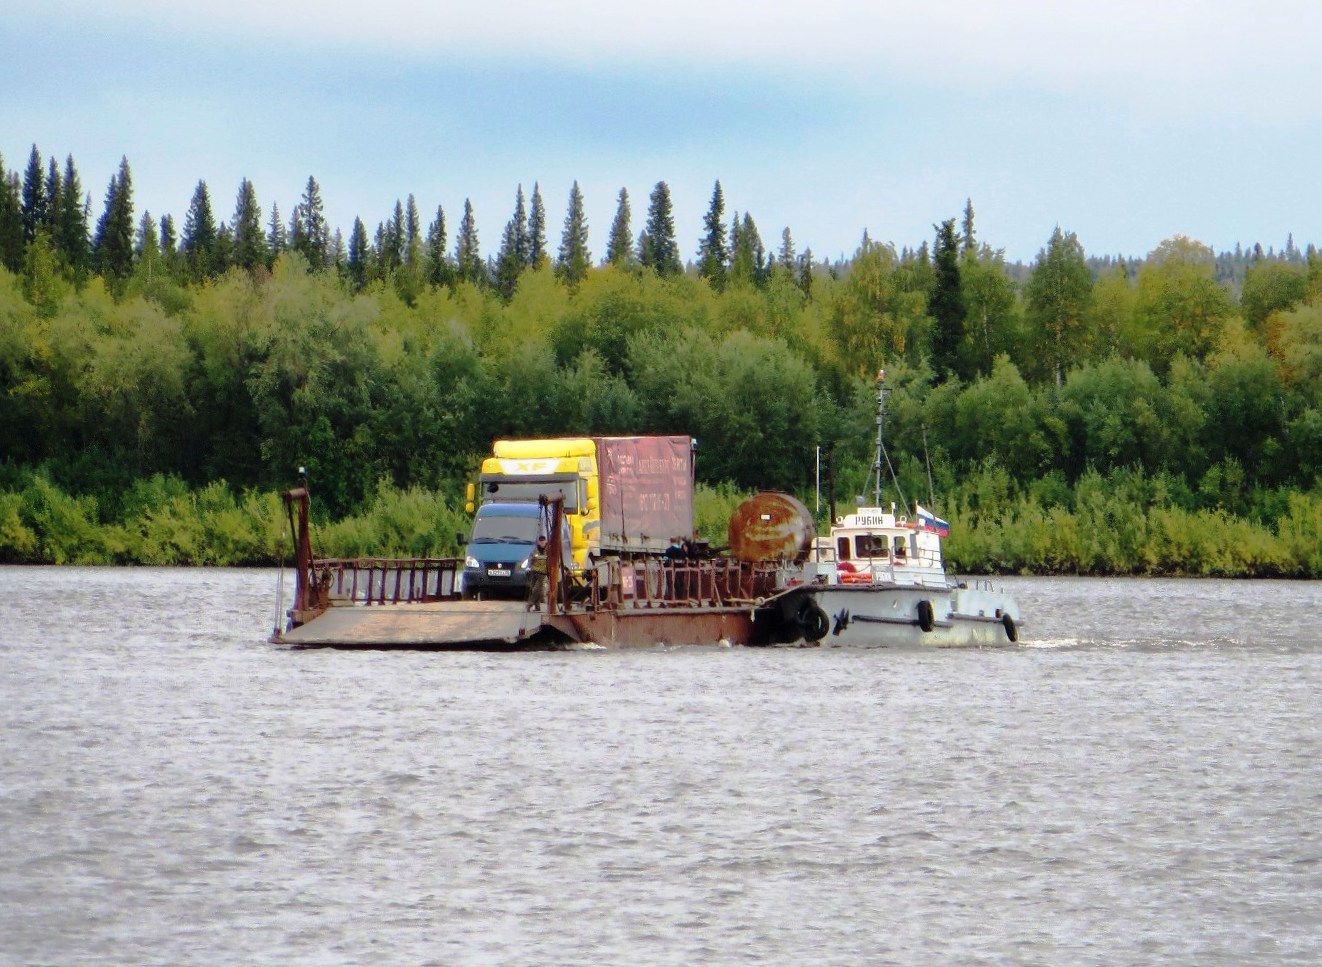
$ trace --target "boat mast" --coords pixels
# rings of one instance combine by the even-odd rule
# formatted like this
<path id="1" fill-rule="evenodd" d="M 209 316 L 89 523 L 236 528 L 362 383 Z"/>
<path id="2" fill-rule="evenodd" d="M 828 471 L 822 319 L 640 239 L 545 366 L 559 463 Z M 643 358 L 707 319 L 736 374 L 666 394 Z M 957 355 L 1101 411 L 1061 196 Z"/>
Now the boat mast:
<path id="1" fill-rule="evenodd" d="M 874 506 L 881 509 L 882 481 L 883 466 L 888 470 L 894 485 L 899 504 L 907 516 L 908 508 L 898 478 L 886 452 L 884 444 L 884 419 L 886 398 L 889 392 L 885 382 L 886 376 L 885 369 L 879 370 L 876 378 L 878 407 L 876 419 L 877 429 L 875 458 L 873 467 L 876 477 L 874 496 Z"/>
<path id="2" fill-rule="evenodd" d="M 875 507 L 881 508 L 882 474 L 883 461 L 885 454 L 883 437 L 885 405 L 887 390 L 885 383 L 885 369 L 879 369 L 876 378 L 878 406 L 876 421 L 877 430 L 876 437 L 876 449 L 874 463 L 875 482 L 874 503 Z"/>

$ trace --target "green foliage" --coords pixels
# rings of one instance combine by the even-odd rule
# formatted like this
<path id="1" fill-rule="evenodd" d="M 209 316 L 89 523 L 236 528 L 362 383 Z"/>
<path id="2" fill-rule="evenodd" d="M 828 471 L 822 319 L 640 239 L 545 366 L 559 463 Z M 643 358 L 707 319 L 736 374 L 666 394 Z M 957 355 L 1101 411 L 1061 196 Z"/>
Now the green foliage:
<path id="1" fill-rule="evenodd" d="M 7 493 L 0 505 L 0 560 L 9 563 L 92 564 L 109 563 L 105 534 L 99 526 L 97 503 L 94 498 L 69 496 L 43 476 L 33 476 L 21 490 Z"/>
<path id="2" fill-rule="evenodd" d="M 674 217 L 669 186 L 662 180 L 656 184 L 650 196 L 649 209 L 646 226 L 640 236 L 639 249 L 640 264 L 645 268 L 649 268 L 663 278 L 677 276 L 683 269 L 675 236 Z"/>
<path id="3" fill-rule="evenodd" d="M 968 371 L 960 362 L 965 333 L 966 300 L 962 289 L 958 246 L 954 219 L 948 219 L 938 226 L 933 258 L 934 284 L 927 308 L 933 319 L 932 366 L 939 376 L 955 375 L 966 376 Z"/>
<path id="4" fill-rule="evenodd" d="M 588 248 L 588 228 L 584 211 L 584 199 L 576 180 L 571 189 L 560 247 L 555 267 L 557 275 L 572 289 L 577 287 L 586 276 L 592 258 Z"/>
<path id="5" fill-rule="evenodd" d="M 462 540 L 455 535 L 466 535 L 471 527 L 471 519 L 461 508 L 453 507 L 442 497 L 415 487 L 402 490 L 382 480 L 363 511 L 317 529 L 315 550 L 319 555 L 329 557 L 452 557 L 462 552 Z"/>
<path id="6" fill-rule="evenodd" d="M 1180 235 L 1163 243 L 1153 252 L 1139 274 L 1135 315 L 1135 332 L 1130 342 L 1134 351 L 1147 358 L 1158 372 L 1164 372 L 1176 355 L 1182 354 L 1201 361 L 1215 349 L 1234 310 L 1229 291 L 1215 279 L 1215 258 L 1208 247 Z"/>
<path id="7" fill-rule="evenodd" d="M 1240 305 L 1245 319 L 1253 328 L 1262 329 L 1271 313 L 1292 309 L 1304 300 L 1308 287 L 1308 274 L 1306 266 L 1279 262 L 1261 262 L 1250 265 L 1247 269 L 1240 297 Z"/>
<path id="8" fill-rule="evenodd" d="M 621 188 L 618 196 L 616 213 L 613 219 L 609 234 L 606 255 L 606 264 L 618 267 L 629 267 L 636 263 L 637 257 L 635 252 L 631 230 L 631 207 L 627 189 Z"/>
<path id="9" fill-rule="evenodd" d="M 840 359 L 848 371 L 856 375 L 870 374 L 886 362 L 900 356 L 912 362 L 920 358 L 930 326 L 926 311 L 926 295 L 910 288 L 892 247 L 866 243 L 856 256 L 839 298 L 833 300 L 831 325 Z"/>
<path id="10" fill-rule="evenodd" d="M 740 489 L 729 483 L 723 483 L 713 486 L 700 483 L 695 487 L 694 500 L 694 538 L 707 541 L 713 550 L 727 546 L 729 521 L 735 510 L 752 493 Z"/>
<path id="11" fill-rule="evenodd" d="M 698 257 L 698 274 L 707 279 L 714 289 L 720 290 L 724 285 L 729 257 L 726 244 L 724 217 L 724 198 L 719 179 L 714 186 L 711 201 L 703 222 L 704 233 L 700 241 Z"/>
<path id="12" fill-rule="evenodd" d="M 24 176 L 0 170 L 0 559 L 25 561 L 268 562 L 286 542 L 269 534 L 270 498 L 307 467 L 321 523 L 339 521 L 341 545 L 367 554 L 412 547 L 407 514 L 418 514 L 429 547 L 453 540 L 446 512 L 495 436 L 682 432 L 699 438 L 698 471 L 714 505 L 706 530 L 747 487 L 808 491 L 819 445 L 833 456 L 837 492 L 849 497 L 870 490 L 877 369 L 890 372 L 886 443 L 904 498 L 933 496 L 962 518 L 951 546 L 970 567 L 1111 573 L 1317 573 L 1315 553 L 1283 527 L 1314 535 L 1322 441 L 1322 259 L 1298 253 L 1221 256 L 1182 236 L 1166 240 L 1145 260 L 1086 259 L 1077 237 L 1057 230 L 1033 267 L 1013 266 L 974 236 L 970 201 L 961 239 L 945 221 L 932 248 L 901 249 L 865 238 L 855 256 L 829 265 L 796 255 L 788 227 L 778 257 L 767 252 L 747 211 L 726 222 L 721 184 L 716 182 L 694 268 L 686 273 L 675 242 L 669 187 L 657 183 L 637 250 L 630 236 L 628 194 L 622 189 L 604 266 L 591 266 L 581 193 L 573 189 L 559 259 L 549 265 L 539 189 L 528 212 L 521 191 L 498 258 L 481 257 L 472 205 L 466 204 L 451 257 L 442 207 L 424 237 L 414 197 L 381 222 L 374 243 L 358 218 L 347 246 L 326 223 L 317 180 L 311 178 L 285 232 L 274 205 L 265 237 L 254 185 L 241 182 L 232 222 L 218 228 L 205 183 L 199 181 L 180 240 L 171 218 L 142 217 L 134 246 L 127 160 L 110 181 L 92 260 L 81 183 L 72 162 L 45 165 L 35 148 Z"/>
<path id="13" fill-rule="evenodd" d="M 1074 232 L 1064 232 L 1057 226 L 1046 248 L 1040 252 L 1025 291 L 1026 315 L 1037 342 L 1036 347 L 1042 375 L 1052 377 L 1058 385 L 1062 383 L 1066 365 L 1089 352 L 1092 334 L 1085 324 L 1092 297 L 1092 280 L 1082 246 Z"/>
<path id="14" fill-rule="evenodd" d="M 1103 475 L 1090 471 L 1078 482 L 1074 508 L 1043 502 L 1030 494 L 1015 493 L 1002 473 L 989 466 L 958 496 L 950 513 L 952 532 L 947 548 L 948 561 L 966 573 L 1082 573 L 1100 575 L 1166 575 L 1278 577 L 1317 576 L 1321 557 L 1316 539 L 1322 526 L 1322 503 L 1316 495 L 1291 495 L 1288 514 L 1274 529 L 1218 510 L 1190 510 L 1174 501 L 1168 478 L 1122 469 Z"/>

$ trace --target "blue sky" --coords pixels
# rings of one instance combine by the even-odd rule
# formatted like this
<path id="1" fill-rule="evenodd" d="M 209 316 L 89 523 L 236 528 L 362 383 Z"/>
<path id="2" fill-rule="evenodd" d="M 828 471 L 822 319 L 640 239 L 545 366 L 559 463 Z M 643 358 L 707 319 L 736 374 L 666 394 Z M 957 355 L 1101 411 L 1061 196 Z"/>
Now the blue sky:
<path id="1" fill-rule="evenodd" d="M 23 171 L 34 142 L 45 157 L 72 154 L 97 214 L 121 155 L 133 169 L 135 212 L 171 213 L 181 225 L 197 180 L 206 180 L 218 218 L 229 219 L 240 179 L 249 177 L 265 210 L 277 203 L 286 221 L 310 174 L 318 178 L 330 221 L 347 235 L 356 215 L 373 231 L 412 192 L 426 221 L 444 205 L 452 239 L 466 198 L 474 205 L 483 254 L 495 253 L 519 187 L 541 186 L 554 249 L 574 179 L 584 192 L 592 253 L 601 259 L 620 188 L 629 190 L 636 236 L 657 180 L 670 184 L 681 253 L 693 258 L 715 180 L 722 181 L 728 221 L 735 211 L 751 213 L 768 248 L 778 248 L 783 227 L 819 257 L 849 256 L 863 236 L 915 247 L 972 198 L 980 240 L 1030 262 L 1057 226 L 1076 233 L 1088 253 L 1142 255 L 1179 233 L 1224 250 L 1236 245 L 1322 244 L 1322 106 L 1314 63 L 1322 9 L 1307 0 L 1282 0 L 1262 8 L 1227 0 L 1117 0 L 1098 6 L 1029 0 L 837 1 L 821 12 L 779 0 L 675 0 L 640 11 L 616 0 L 447 2 L 310 0 L 7 0 L 0 35 L 0 149 L 7 169 Z"/>

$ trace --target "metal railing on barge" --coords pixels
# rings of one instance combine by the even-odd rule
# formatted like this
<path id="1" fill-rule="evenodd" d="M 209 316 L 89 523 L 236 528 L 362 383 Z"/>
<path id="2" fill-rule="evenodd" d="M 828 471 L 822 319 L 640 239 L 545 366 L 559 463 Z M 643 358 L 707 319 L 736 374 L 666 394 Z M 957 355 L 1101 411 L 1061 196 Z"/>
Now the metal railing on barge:
<path id="1" fill-rule="evenodd" d="M 463 565 L 462 560 L 450 558 L 412 558 L 408 559 L 359 558 L 355 559 L 316 559 L 311 564 L 311 579 L 314 585 L 325 589 L 328 605 L 377 605 L 452 600 L 459 596 L 457 577 Z"/>
<path id="2" fill-rule="evenodd" d="M 742 606 L 754 603 L 770 595 L 776 586 L 779 567 L 774 564 L 755 564 L 730 558 L 712 557 L 679 562 L 665 559 L 615 560 L 600 562 L 587 576 L 586 606 L 592 610 L 609 610 L 613 608 L 681 608 Z"/>
<path id="3" fill-rule="evenodd" d="M 777 582 L 777 564 L 752 564 L 727 558 L 707 558 L 677 563 L 655 559 L 600 561 L 571 592 L 571 602 L 593 611 L 627 608 L 682 608 L 744 606 L 772 594 Z M 462 560 L 450 558 L 343 558 L 310 560 L 306 579 L 322 606 L 373 606 L 458 600 Z"/>

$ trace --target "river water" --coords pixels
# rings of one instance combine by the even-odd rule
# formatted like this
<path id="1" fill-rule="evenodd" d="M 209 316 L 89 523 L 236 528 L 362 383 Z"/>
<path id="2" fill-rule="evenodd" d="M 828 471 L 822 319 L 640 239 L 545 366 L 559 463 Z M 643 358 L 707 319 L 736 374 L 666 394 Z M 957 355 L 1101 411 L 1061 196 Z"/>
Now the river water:
<path id="1" fill-rule="evenodd" d="M 0 568 L 0 965 L 432 964 L 557 965 L 1316 964 L 1322 947 L 1321 583 L 1055 579 L 1006 579 L 1024 608 L 1024 648 L 923 652 L 713 649 L 497 654 L 288 650 L 265 643 L 276 617 L 277 571 Z"/>

